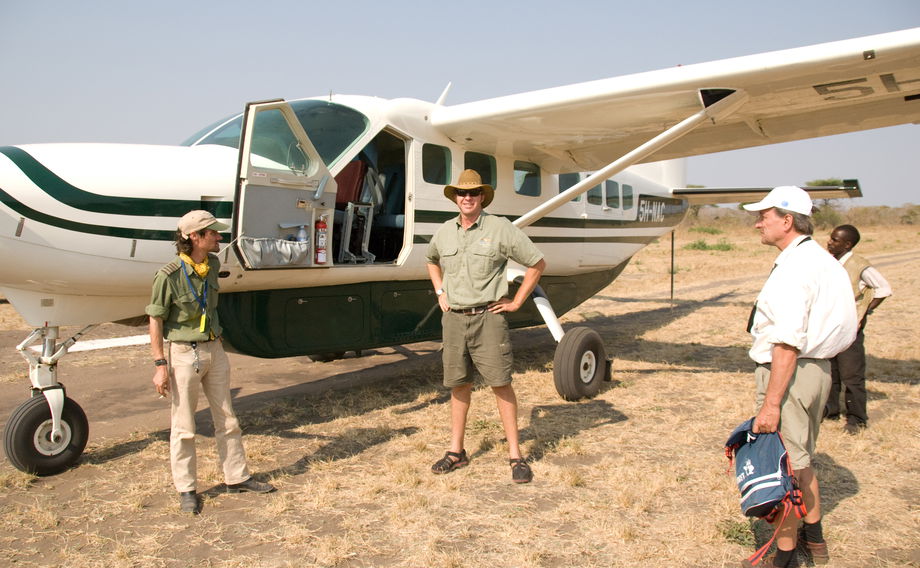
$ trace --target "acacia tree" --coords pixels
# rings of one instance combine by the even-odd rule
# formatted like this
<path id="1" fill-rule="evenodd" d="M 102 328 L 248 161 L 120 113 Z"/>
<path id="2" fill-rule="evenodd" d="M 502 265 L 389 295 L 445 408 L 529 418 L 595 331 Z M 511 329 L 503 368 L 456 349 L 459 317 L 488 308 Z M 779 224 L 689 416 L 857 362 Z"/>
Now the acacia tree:
<path id="1" fill-rule="evenodd" d="M 815 204 L 815 209 L 811 217 L 816 227 L 831 228 L 840 224 L 842 220 L 842 216 L 838 209 L 837 199 L 821 199 L 819 204 Z M 843 186 L 843 180 L 836 178 L 826 178 L 824 179 L 818 179 L 805 182 L 805 186 Z"/>

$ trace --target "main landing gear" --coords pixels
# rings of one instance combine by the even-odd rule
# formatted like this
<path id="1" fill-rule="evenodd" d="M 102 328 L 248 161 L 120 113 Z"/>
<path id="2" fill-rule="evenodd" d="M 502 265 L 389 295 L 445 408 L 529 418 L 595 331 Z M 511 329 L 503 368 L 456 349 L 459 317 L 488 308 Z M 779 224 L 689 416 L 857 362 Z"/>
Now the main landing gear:
<path id="1" fill-rule="evenodd" d="M 599 334 L 588 327 L 580 326 L 564 332 L 543 290 L 537 285 L 532 295 L 534 302 L 557 343 L 554 358 L 554 381 L 557 392 L 564 400 L 573 401 L 585 398 L 592 398 L 600 392 L 602 382 L 611 380 L 611 362 L 607 357 L 604 344 Z"/>
<path id="2" fill-rule="evenodd" d="M 19 470 L 41 476 L 56 474 L 72 466 L 78 459 L 87 445 L 89 430 L 86 415 L 77 403 L 66 397 L 64 386 L 57 381 L 57 362 L 78 339 L 95 326 L 91 324 L 58 347 L 59 327 L 51 326 L 35 329 L 17 348 L 30 365 L 31 398 L 19 406 L 11 415 L 5 428 L 4 449 L 10 462 Z M 37 357 L 28 348 L 39 339 L 43 340 L 42 355 Z"/>

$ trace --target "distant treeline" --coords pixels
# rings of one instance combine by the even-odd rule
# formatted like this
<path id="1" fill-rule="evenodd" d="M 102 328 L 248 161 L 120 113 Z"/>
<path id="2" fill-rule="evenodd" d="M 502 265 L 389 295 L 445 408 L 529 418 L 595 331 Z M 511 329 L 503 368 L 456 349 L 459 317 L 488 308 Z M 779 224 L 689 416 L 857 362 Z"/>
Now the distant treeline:
<path id="1" fill-rule="evenodd" d="M 858 206 L 844 209 L 841 203 L 844 200 L 822 200 L 816 203 L 816 210 L 812 216 L 817 228 L 829 228 L 846 223 L 852 224 L 858 227 L 864 226 L 920 225 L 920 205 L 906 204 L 899 207 L 879 206 Z M 752 214 L 737 207 L 704 205 L 702 206 L 692 206 L 683 224 L 687 226 L 711 224 L 716 222 L 727 225 L 752 225 Z"/>

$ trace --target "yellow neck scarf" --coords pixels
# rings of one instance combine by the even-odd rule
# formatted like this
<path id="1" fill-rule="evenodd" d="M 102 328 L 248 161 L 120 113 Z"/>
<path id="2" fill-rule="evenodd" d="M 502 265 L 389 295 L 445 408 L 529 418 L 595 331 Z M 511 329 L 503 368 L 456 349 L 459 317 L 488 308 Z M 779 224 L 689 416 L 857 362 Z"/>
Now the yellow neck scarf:
<path id="1" fill-rule="evenodd" d="M 180 253 L 179 256 L 185 263 L 191 266 L 198 275 L 202 278 L 206 278 L 210 269 L 208 261 L 208 257 L 206 256 L 203 262 L 199 263 L 194 262 L 189 256 L 184 253 Z"/>

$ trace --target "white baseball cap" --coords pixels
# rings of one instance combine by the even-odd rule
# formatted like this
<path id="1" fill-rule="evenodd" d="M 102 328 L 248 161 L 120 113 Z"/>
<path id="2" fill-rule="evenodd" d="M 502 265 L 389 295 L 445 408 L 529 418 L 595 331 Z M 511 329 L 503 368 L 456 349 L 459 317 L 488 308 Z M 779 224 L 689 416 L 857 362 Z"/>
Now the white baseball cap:
<path id="1" fill-rule="evenodd" d="M 806 191 L 799 187 L 795 186 L 780 186 L 771 190 L 760 202 L 743 205 L 744 209 L 750 211 L 760 211 L 772 208 L 778 208 L 810 216 L 813 207 L 811 199 Z"/>

